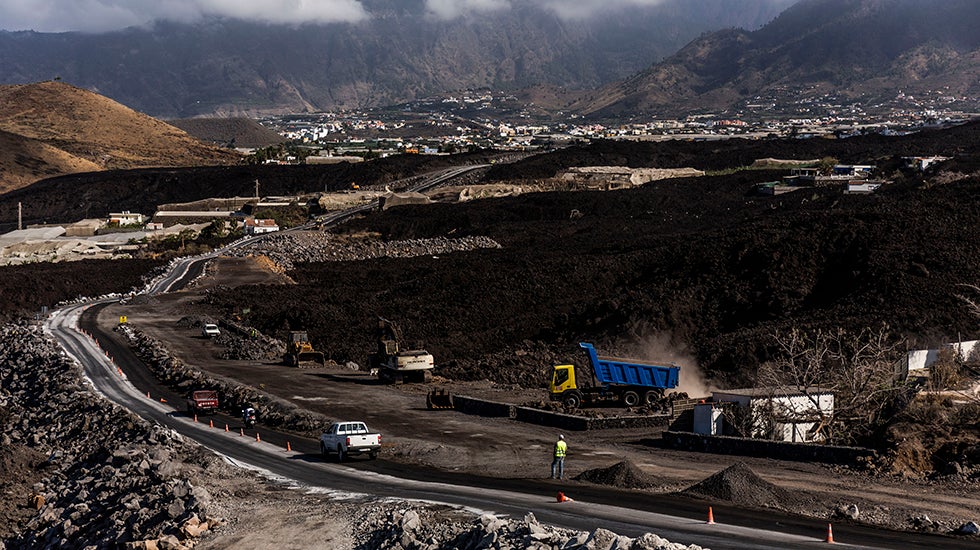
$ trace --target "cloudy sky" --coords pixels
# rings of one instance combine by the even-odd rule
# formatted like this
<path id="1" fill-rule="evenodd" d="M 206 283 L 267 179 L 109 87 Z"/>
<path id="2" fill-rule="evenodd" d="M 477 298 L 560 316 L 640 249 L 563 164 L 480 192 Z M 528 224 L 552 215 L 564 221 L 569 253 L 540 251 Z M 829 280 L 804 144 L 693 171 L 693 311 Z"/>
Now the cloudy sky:
<path id="1" fill-rule="evenodd" d="M 271 23 L 305 23 L 356 22 L 369 17 L 359 0 L 0 0 L 0 30 L 35 30 L 41 32 L 79 31 L 100 32 L 147 24 L 159 20 L 182 22 L 193 22 L 209 16 L 227 17 Z M 532 0 L 566 18 L 586 18 L 599 10 L 631 5 L 653 5 L 665 0 Z M 509 8 L 512 3 L 526 0 L 425 0 L 431 17 L 449 19 L 472 13 L 487 12 Z"/>

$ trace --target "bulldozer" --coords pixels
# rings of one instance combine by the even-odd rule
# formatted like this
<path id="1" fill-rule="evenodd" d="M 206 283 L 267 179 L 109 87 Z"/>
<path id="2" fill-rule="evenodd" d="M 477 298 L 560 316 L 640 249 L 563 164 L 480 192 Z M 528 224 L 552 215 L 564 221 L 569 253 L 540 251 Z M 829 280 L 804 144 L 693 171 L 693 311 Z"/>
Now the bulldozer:
<path id="1" fill-rule="evenodd" d="M 376 372 L 381 381 L 392 384 L 401 384 L 406 382 L 417 383 L 424 383 L 431 380 L 431 372 L 434 367 L 434 360 L 431 354 L 423 349 L 415 349 L 405 350 L 401 349 L 401 331 L 393 322 L 379 317 L 377 328 L 377 351 L 368 356 L 368 364 L 371 371 Z"/>
<path id="2" fill-rule="evenodd" d="M 325 358 L 323 353 L 315 350 L 310 342 L 306 331 L 290 331 L 287 346 L 287 351 L 284 357 L 284 363 L 289 366 L 303 368 L 311 368 L 322 367 L 325 363 Z"/>

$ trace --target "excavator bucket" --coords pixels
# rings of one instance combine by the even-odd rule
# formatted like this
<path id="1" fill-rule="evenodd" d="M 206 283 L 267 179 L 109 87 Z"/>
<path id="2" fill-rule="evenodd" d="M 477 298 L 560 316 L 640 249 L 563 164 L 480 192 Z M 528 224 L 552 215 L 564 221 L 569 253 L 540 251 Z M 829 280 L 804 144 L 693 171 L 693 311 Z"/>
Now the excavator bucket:
<path id="1" fill-rule="evenodd" d="M 454 409 L 453 397 L 449 391 L 442 389 L 436 389 L 431 391 L 427 395 L 426 404 L 428 409 Z"/>
<path id="2" fill-rule="evenodd" d="M 325 358 L 323 352 L 308 351 L 306 352 L 300 352 L 297 356 L 297 366 L 301 367 L 306 366 L 316 367 L 323 366 L 325 362 Z"/>

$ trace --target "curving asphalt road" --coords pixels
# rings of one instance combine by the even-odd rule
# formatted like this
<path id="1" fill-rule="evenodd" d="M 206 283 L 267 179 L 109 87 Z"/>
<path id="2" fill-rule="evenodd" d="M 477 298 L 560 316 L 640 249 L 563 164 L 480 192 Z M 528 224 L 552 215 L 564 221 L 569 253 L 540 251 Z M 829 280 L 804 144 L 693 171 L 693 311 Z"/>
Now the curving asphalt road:
<path id="1" fill-rule="evenodd" d="M 145 419 L 170 428 L 245 467 L 259 469 L 309 487 L 344 493 L 438 502 L 518 517 L 532 511 L 540 521 L 571 529 L 586 530 L 602 527 L 630 537 L 652 532 L 676 542 L 718 549 L 774 549 L 824 547 L 827 526 L 823 521 L 770 512 L 744 510 L 723 504 L 712 506 L 717 524 L 706 524 L 706 504 L 672 495 L 652 495 L 601 487 L 575 487 L 572 502 L 556 503 L 554 495 L 560 486 L 545 481 L 491 479 L 417 468 L 381 460 L 334 464 L 319 458 L 315 441 L 280 432 L 243 430 L 237 420 L 221 415 L 196 419 L 182 412 L 182 397 L 161 386 L 128 347 L 98 330 L 96 316 L 110 300 L 66 307 L 53 313 L 45 327 L 82 366 L 94 390 Z M 951 537 L 890 531 L 842 523 L 833 525 L 837 547 L 922 549 L 931 548 L 976 548 L 975 542 Z M 184 287 L 216 253 L 177 262 L 171 272 L 152 286 L 151 293 L 167 292 Z M 348 216 L 332 216 L 332 224 Z M 245 239 L 231 246 L 246 245 Z"/>

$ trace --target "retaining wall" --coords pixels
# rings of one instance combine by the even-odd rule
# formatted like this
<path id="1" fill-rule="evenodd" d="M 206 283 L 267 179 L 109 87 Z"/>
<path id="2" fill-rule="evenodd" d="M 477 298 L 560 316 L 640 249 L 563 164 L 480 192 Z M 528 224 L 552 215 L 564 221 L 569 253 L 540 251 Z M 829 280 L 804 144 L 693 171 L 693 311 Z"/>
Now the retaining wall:
<path id="1" fill-rule="evenodd" d="M 652 415 L 602 418 L 596 418 L 553 412 L 505 403 L 489 401 L 466 396 L 453 395 L 454 409 L 460 412 L 489 417 L 504 417 L 523 422 L 559 428 L 570 431 L 581 431 L 620 428 L 663 427 L 669 425 L 670 415 Z"/>
<path id="2" fill-rule="evenodd" d="M 865 464 L 868 458 L 876 457 L 876 451 L 867 448 L 835 446 L 807 443 L 797 443 L 724 436 L 712 436 L 687 432 L 665 431 L 662 436 L 667 446 L 679 449 L 720 454 L 763 457 L 800 461 L 813 461 L 825 463 L 855 465 Z"/>

